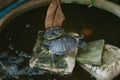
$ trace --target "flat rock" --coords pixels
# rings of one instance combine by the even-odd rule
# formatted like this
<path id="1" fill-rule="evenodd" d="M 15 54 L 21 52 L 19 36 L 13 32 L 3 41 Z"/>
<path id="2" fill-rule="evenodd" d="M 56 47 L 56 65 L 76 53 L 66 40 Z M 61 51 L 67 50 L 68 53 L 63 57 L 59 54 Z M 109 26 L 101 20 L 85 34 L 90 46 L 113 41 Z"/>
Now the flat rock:
<path id="1" fill-rule="evenodd" d="M 52 55 L 47 51 L 45 51 L 41 50 L 41 46 L 42 40 L 42 38 L 44 42 L 44 39 L 41 37 L 39 36 L 41 35 L 39 31 L 38 36 L 36 43 L 36 44 L 33 50 L 33 55 L 31 59 L 30 60 L 30 64 L 29 62 L 30 66 L 31 67 L 35 67 L 46 70 L 51 73 L 52 71 L 52 73 L 61 74 L 71 74 L 75 65 L 76 56 L 78 49 L 77 47 L 75 50 L 75 51 L 68 54 L 62 55 L 54 55 L 54 62 L 53 64 Z"/>
<path id="2" fill-rule="evenodd" d="M 77 56 L 77 60 L 79 63 L 86 64 L 100 65 L 101 65 L 102 54 L 103 52 L 104 42 L 105 42 L 102 38 L 102 40 L 93 41 L 89 43 L 84 47 L 83 48 L 79 48 L 78 55 Z"/>
<path id="3" fill-rule="evenodd" d="M 120 48 L 107 44 L 104 46 L 103 57 L 102 61 L 104 63 L 100 66 L 96 66 L 91 64 L 80 64 L 80 66 L 81 66 L 86 70 L 98 80 L 113 80 L 116 76 L 120 74 Z"/>

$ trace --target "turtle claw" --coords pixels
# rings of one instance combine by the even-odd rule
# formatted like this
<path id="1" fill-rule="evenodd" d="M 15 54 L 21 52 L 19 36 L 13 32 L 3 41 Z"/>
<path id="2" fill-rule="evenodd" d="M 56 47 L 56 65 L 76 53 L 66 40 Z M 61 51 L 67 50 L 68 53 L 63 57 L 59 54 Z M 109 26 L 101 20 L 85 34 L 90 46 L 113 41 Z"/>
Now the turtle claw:
<path id="1" fill-rule="evenodd" d="M 80 34 L 78 37 L 79 40 L 84 38 L 84 34 Z"/>
<path id="2" fill-rule="evenodd" d="M 84 34 L 79 34 L 81 35 L 73 35 L 75 36 L 72 36 L 78 40 L 83 39 L 84 38 Z"/>
<path id="3" fill-rule="evenodd" d="M 78 47 L 82 48 L 86 46 L 88 44 L 86 42 L 82 41 L 83 42 L 79 42 Z"/>

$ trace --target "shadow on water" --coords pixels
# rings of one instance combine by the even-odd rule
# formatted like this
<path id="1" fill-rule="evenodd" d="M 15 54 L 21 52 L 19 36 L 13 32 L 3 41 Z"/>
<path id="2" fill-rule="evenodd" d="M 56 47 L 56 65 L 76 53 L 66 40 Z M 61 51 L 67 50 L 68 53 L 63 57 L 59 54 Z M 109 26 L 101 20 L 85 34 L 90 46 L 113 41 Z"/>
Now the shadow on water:
<path id="1" fill-rule="evenodd" d="M 107 43 L 120 47 L 120 36 L 119 38 L 120 30 L 120 18 L 110 13 L 100 9 L 94 8 L 95 7 L 88 8 L 88 6 L 79 5 L 75 4 L 69 5 L 71 4 L 64 4 L 62 5 L 63 13 L 64 13 L 66 18 L 63 24 L 67 31 L 68 30 L 72 32 L 83 33 L 86 35 L 84 39 L 87 42 L 100 39 L 105 39 L 106 43 Z M 44 30 L 44 24 L 46 13 L 48 6 L 44 6 L 30 11 L 16 18 L 12 21 L 4 28 L 0 34 L 0 51 L 1 53 L 5 51 L 13 50 L 13 52 L 20 51 L 27 52 L 25 53 L 32 54 L 32 49 L 34 45 L 36 37 L 37 37 L 37 32 L 40 30 Z M 88 73 L 76 64 L 76 66 L 73 72 L 69 77 L 53 76 L 47 74 L 36 76 L 35 80 L 41 79 L 44 80 L 95 80 L 95 79 L 91 77 Z M 119 75 L 118 77 L 113 80 L 117 80 L 120 79 Z"/>

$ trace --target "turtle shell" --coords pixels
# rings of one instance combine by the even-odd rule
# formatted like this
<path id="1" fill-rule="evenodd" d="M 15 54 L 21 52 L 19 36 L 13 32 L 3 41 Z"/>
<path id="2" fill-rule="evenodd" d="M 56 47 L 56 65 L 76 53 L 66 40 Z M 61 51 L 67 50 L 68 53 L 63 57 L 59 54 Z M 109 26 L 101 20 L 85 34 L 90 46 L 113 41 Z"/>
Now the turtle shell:
<path id="1" fill-rule="evenodd" d="M 64 55 L 65 54 L 74 52 L 76 49 L 75 48 L 79 47 L 83 47 L 85 44 L 82 43 L 82 41 L 78 41 L 84 37 L 85 36 L 73 33 L 68 33 L 64 34 L 64 35 L 59 37 L 59 38 L 48 40 L 47 39 L 43 41 L 42 48 L 41 46 L 42 50 L 46 50 L 47 51 L 48 50 L 51 54 Z"/>
<path id="2" fill-rule="evenodd" d="M 75 33 L 71 33 L 65 32 L 63 28 L 61 27 L 52 27 L 48 29 L 47 29 L 44 34 L 44 38 L 45 40 L 43 42 L 42 47 L 41 45 L 42 50 L 48 51 L 52 54 L 62 55 L 68 53 L 74 52 L 75 51 L 75 47 L 76 49 L 79 45 L 80 40 L 79 42 L 79 40 L 85 37 L 82 35 L 77 34 Z M 83 44 L 81 45 L 79 46 L 81 46 L 85 45 Z"/>
<path id="3" fill-rule="evenodd" d="M 49 49 L 52 54 L 64 55 L 63 54 L 74 52 L 72 51 L 76 50 L 74 49 L 77 48 L 78 44 L 78 41 L 73 37 L 69 36 L 64 36 L 57 39 L 51 40 L 49 42 Z"/>

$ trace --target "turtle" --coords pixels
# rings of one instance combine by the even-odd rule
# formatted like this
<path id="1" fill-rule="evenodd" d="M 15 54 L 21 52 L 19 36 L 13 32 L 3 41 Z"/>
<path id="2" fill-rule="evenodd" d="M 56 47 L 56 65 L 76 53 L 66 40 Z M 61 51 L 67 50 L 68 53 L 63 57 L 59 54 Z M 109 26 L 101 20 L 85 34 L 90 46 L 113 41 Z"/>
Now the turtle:
<path id="1" fill-rule="evenodd" d="M 65 30 L 61 27 L 54 26 L 56 27 L 52 27 L 48 29 L 44 32 L 44 36 L 45 40 L 44 40 L 42 45 L 41 48 L 43 50 L 48 50 L 50 54 L 63 55 L 70 53 L 75 51 L 75 48 L 82 47 L 84 47 L 86 44 L 87 43 L 79 40 L 84 38 L 84 35 L 82 34 L 80 35 L 76 33 L 71 33 L 65 32 Z"/>

